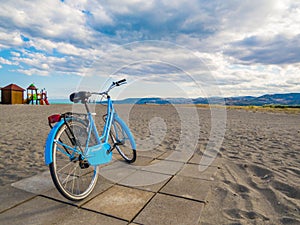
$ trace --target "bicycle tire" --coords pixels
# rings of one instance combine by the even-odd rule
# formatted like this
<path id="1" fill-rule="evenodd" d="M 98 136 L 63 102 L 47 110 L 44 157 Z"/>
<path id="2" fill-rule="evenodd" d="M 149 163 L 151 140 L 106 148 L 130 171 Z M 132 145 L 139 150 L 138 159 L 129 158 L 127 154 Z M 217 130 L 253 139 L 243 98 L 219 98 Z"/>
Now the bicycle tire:
<path id="1" fill-rule="evenodd" d="M 98 167 L 89 166 L 87 162 L 82 160 L 82 155 L 73 152 L 66 147 L 75 148 L 83 149 L 86 143 L 87 137 L 87 125 L 81 120 L 71 119 L 59 127 L 57 132 L 53 141 L 53 146 L 52 150 L 53 158 L 53 162 L 49 164 L 50 173 L 55 186 L 62 195 L 68 199 L 74 201 L 78 201 L 83 199 L 87 197 L 93 190 L 96 184 L 98 177 Z M 87 168 L 82 168 L 82 166 L 87 166 Z M 90 139 L 94 142 L 96 140 Z"/>
<path id="2" fill-rule="evenodd" d="M 112 124 L 110 132 L 110 136 L 113 143 L 118 152 L 127 163 L 131 163 L 135 162 L 136 158 L 136 150 L 134 146 L 135 146 L 132 142 L 132 135 L 129 130 L 124 123 L 125 122 L 120 121 L 120 119 L 114 119 L 112 123 Z"/>

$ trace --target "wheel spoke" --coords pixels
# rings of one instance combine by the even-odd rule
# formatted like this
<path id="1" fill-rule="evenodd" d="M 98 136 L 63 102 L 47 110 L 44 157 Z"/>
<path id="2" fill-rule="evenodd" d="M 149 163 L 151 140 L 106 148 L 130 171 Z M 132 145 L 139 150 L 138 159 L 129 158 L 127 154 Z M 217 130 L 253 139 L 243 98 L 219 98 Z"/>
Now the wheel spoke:
<path id="1" fill-rule="evenodd" d="M 72 171 L 76 170 L 76 166 L 74 169 L 71 169 L 67 176 L 62 183 L 64 184 L 64 182 L 67 186 L 69 178 L 72 174 L 73 172 Z M 73 175 L 72 177 L 74 177 Z"/>

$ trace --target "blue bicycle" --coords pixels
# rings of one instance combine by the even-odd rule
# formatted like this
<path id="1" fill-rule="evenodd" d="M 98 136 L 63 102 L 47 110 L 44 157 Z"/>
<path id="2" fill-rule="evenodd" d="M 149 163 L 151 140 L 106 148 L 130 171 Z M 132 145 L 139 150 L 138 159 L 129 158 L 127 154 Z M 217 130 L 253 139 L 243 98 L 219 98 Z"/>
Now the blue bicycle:
<path id="1" fill-rule="evenodd" d="M 61 194 L 68 199 L 73 200 L 81 200 L 87 197 L 93 190 L 96 184 L 98 177 L 98 166 L 112 161 L 112 152 L 115 148 L 127 163 L 133 163 L 136 159 L 136 145 L 132 134 L 126 124 L 118 115 L 113 107 L 113 103 L 109 95 L 109 90 L 126 83 L 126 78 L 117 82 L 113 82 L 106 91 L 100 93 L 90 92 L 78 92 L 70 95 L 70 100 L 75 103 L 81 102 L 85 105 L 86 113 L 75 113 L 69 112 L 62 114 L 52 115 L 48 117 L 49 124 L 52 129 L 48 135 L 45 148 L 45 162 L 49 167 L 52 179 L 56 187 Z M 107 112 L 103 117 L 105 121 L 103 131 L 100 136 L 98 132 L 93 117 L 93 113 L 90 111 L 88 101 L 92 95 L 100 95 L 107 98 Z"/>

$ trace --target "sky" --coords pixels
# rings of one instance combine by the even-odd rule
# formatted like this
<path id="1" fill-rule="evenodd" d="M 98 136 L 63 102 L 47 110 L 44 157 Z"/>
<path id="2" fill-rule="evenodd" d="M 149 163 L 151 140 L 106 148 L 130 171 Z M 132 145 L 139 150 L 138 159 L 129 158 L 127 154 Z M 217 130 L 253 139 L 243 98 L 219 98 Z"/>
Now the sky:
<path id="1" fill-rule="evenodd" d="M 100 91 L 112 81 L 124 78 L 128 79 L 128 85 L 114 92 L 116 98 L 156 96 L 165 97 L 243 96 L 248 95 L 257 96 L 265 94 L 300 92 L 300 1 L 285 0 L 246 0 L 242 1 L 232 0 L 147 0 L 112 0 L 108 1 L 96 0 L 12 0 L 8 1 L 0 0 L 0 88 L 13 83 L 25 88 L 34 83 L 39 89 L 46 88 L 49 98 L 67 98 L 72 91 L 80 90 Z"/>

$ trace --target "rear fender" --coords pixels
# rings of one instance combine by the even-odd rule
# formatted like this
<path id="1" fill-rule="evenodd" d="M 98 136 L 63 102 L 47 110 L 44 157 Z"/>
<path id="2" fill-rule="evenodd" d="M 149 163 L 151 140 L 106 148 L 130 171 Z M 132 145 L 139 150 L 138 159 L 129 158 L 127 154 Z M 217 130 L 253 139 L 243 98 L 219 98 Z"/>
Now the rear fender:
<path id="1" fill-rule="evenodd" d="M 55 125 L 50 131 L 46 140 L 46 142 L 44 152 L 44 156 L 45 164 L 48 165 L 53 162 L 53 158 L 52 151 L 53 147 L 54 139 L 57 133 L 60 128 L 64 123 L 65 122 L 63 119 L 56 123 Z"/>

